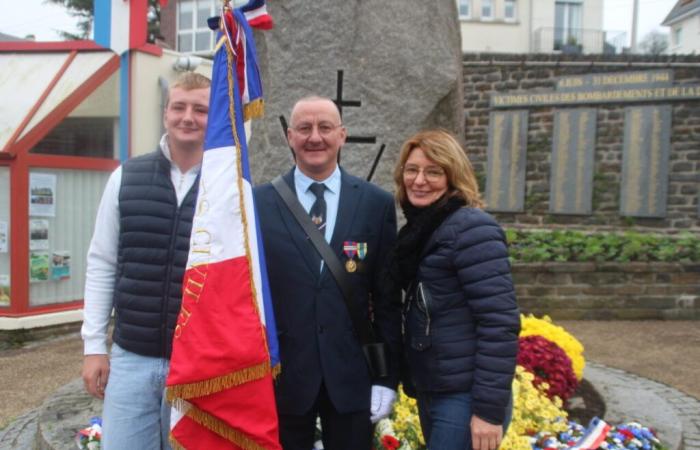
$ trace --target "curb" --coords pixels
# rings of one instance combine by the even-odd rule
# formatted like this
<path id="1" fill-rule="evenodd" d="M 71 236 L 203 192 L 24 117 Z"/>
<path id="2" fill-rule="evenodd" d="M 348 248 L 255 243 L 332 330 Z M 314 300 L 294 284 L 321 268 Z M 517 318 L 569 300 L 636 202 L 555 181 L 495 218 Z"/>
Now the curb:
<path id="1" fill-rule="evenodd" d="M 605 420 L 612 424 L 634 421 L 656 428 L 662 442 L 671 450 L 700 450 L 700 400 L 664 384 L 618 369 L 588 361 L 585 368 L 584 378 L 590 382 L 605 400 L 606 406 Z M 84 392 L 81 379 L 76 379 L 53 393 L 38 410 L 32 411 L 17 419 L 0 433 L 0 450 L 32 449 L 51 450 L 73 450 L 75 446 L 74 438 L 77 430 L 87 426 L 90 418 L 101 413 L 102 401 L 93 398 Z"/>

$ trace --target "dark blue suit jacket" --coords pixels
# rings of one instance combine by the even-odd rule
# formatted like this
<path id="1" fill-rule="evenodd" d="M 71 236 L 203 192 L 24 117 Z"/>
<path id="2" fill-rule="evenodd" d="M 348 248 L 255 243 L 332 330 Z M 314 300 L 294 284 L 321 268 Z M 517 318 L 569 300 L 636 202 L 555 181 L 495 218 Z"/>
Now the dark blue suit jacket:
<path id="1" fill-rule="evenodd" d="M 388 378 L 372 380 L 339 287 L 326 266 L 321 272 L 314 256 L 315 249 L 270 183 L 254 188 L 254 195 L 261 228 L 280 345 L 282 370 L 275 387 L 278 409 L 281 414 L 304 414 L 310 410 L 323 382 L 336 409 L 342 413 L 369 410 L 371 384 L 380 384 L 396 389 L 398 378 L 398 358 L 400 342 L 400 297 L 384 290 L 382 269 L 386 264 L 389 250 L 396 240 L 396 217 L 393 199 L 389 193 L 341 170 L 341 185 L 337 219 L 330 245 L 343 264 L 347 259 L 343 252 L 343 241 L 367 243 L 367 256 L 358 265 L 357 271 L 348 274 L 354 293 L 353 301 L 358 302 L 369 315 L 371 306 L 377 339 L 389 344 L 391 373 Z M 283 177 L 294 192 L 293 170 Z"/>

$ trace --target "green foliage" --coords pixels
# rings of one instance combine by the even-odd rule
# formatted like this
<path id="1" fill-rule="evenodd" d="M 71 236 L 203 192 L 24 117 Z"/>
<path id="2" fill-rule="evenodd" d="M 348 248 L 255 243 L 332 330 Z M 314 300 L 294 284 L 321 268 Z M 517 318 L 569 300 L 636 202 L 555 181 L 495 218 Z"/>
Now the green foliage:
<path id="1" fill-rule="evenodd" d="M 622 262 L 645 261 L 684 262 L 700 262 L 700 237 L 689 233 L 673 236 L 634 232 L 616 233 L 585 233 L 578 231 L 563 230 L 545 231 L 532 231 L 508 229 L 505 234 L 509 243 L 511 260 L 515 262 Z"/>

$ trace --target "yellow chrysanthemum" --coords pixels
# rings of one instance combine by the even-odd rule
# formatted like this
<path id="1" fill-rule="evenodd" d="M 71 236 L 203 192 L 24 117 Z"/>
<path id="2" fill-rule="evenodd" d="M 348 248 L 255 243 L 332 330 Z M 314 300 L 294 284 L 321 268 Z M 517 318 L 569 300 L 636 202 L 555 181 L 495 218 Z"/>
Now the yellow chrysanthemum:
<path id="1" fill-rule="evenodd" d="M 528 438 L 529 437 L 517 435 L 513 433 L 508 432 L 504 438 L 498 450 L 532 450 L 532 447 Z"/>
<path id="2" fill-rule="evenodd" d="M 573 370 L 579 382 L 582 380 L 585 361 L 583 356 L 584 348 L 582 344 L 576 338 L 561 327 L 553 324 L 549 316 L 544 316 L 540 319 L 530 315 L 521 315 L 521 330 L 520 337 L 525 337 L 533 335 L 538 335 L 554 343 L 561 348 L 572 361 Z"/>
<path id="3" fill-rule="evenodd" d="M 419 418 L 417 408 L 416 400 L 405 395 L 402 387 L 399 387 L 399 399 L 394 406 L 394 412 L 392 416 L 393 422 L 393 430 L 397 439 L 404 443 L 408 444 L 409 448 L 425 448 L 425 443 L 420 426 Z"/>
<path id="4" fill-rule="evenodd" d="M 548 398 L 541 389 L 534 386 L 528 371 L 521 366 L 516 366 L 516 373 L 513 383 L 514 403 L 513 414 L 509 429 L 504 439 L 503 449 L 520 450 L 524 442 L 530 442 L 526 439 L 531 433 L 542 431 L 549 431 L 555 433 L 567 430 L 566 418 L 568 414 L 561 407 L 561 401 L 556 397 L 554 402 Z"/>

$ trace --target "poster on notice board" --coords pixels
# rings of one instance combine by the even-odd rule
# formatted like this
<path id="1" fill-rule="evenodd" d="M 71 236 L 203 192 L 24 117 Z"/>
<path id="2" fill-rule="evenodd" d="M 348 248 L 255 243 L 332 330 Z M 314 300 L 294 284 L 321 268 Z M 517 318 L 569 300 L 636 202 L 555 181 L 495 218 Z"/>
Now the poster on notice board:
<path id="1" fill-rule="evenodd" d="M 29 215 L 34 216 L 55 217 L 56 207 L 56 187 L 57 177 L 55 174 L 39 173 L 30 173 L 29 187 L 30 191 L 29 208 Z"/>
<path id="2" fill-rule="evenodd" d="M 10 306 L 10 276 L 7 274 L 0 274 L 0 306 Z"/>

